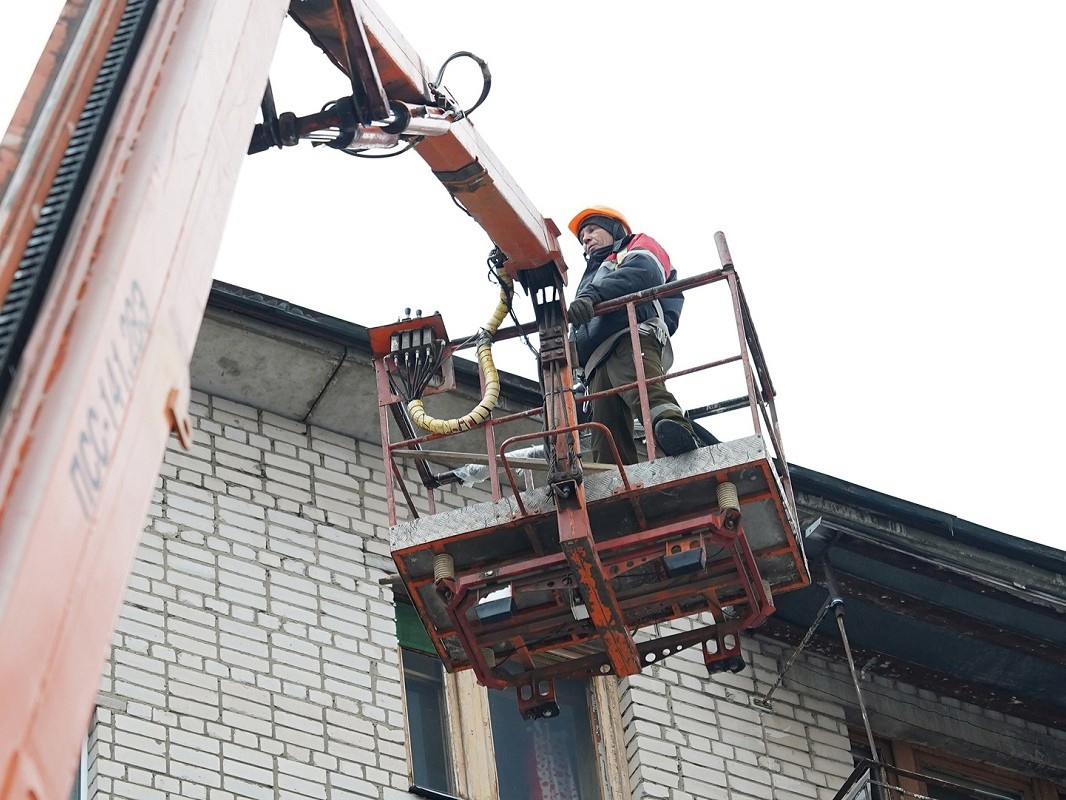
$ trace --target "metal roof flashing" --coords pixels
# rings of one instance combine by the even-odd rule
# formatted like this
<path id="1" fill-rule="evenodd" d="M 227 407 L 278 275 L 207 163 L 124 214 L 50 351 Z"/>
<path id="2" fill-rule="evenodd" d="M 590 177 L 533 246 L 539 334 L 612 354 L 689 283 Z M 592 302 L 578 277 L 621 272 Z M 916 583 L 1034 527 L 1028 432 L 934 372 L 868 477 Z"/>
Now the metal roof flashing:
<path id="1" fill-rule="evenodd" d="M 774 637 L 793 643 L 814 621 L 827 595 L 823 566 L 827 563 L 837 578 L 846 604 L 849 637 L 858 662 L 870 665 L 870 671 L 987 708 L 1066 729 L 1066 577 L 1066 553 L 993 530 L 797 466 L 790 466 L 812 577 L 812 586 L 776 598 L 777 612 L 764 630 Z M 835 625 L 823 621 L 810 649 L 836 660 L 843 655 Z"/>

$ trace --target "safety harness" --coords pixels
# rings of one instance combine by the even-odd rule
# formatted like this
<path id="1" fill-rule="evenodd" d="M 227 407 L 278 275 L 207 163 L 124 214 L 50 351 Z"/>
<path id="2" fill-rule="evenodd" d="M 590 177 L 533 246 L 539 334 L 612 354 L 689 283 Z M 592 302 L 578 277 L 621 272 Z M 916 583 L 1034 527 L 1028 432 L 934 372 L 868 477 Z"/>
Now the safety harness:
<path id="1" fill-rule="evenodd" d="M 651 301 L 656 313 L 638 325 L 638 331 L 642 333 L 652 333 L 662 347 L 662 366 L 664 372 L 668 372 L 673 362 L 673 353 L 669 330 L 665 319 L 665 315 L 661 302 L 657 298 Z M 594 349 L 583 368 L 584 379 L 587 381 L 596 367 L 607 357 L 620 337 L 628 334 L 628 327 L 609 336 Z M 651 248 L 637 247 L 641 252 L 654 260 L 663 274 L 666 284 L 675 279 L 676 273 L 671 263 L 667 268 Z M 630 250 L 628 245 L 613 254 L 614 258 L 609 257 L 601 264 L 600 269 L 607 267 L 613 271 L 619 269 Z M 613 267 L 609 266 L 613 261 Z"/>

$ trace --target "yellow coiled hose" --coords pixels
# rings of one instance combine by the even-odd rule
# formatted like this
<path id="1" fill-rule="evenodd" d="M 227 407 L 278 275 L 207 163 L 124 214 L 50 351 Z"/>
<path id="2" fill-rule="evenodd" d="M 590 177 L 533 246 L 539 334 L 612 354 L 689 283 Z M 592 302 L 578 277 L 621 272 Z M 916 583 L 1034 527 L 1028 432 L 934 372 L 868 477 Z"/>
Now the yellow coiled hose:
<path id="1" fill-rule="evenodd" d="M 411 419 L 417 426 L 432 433 L 447 434 L 469 430 L 484 422 L 488 418 L 498 402 L 500 387 L 499 375 L 494 363 L 491 350 L 492 338 L 510 310 L 510 303 L 513 292 L 513 281 L 503 268 L 495 270 L 500 283 L 500 299 L 494 314 L 480 333 L 476 353 L 478 364 L 485 383 L 484 395 L 478 405 L 465 416 L 447 420 L 433 418 L 425 410 L 421 399 L 417 398 L 408 402 L 407 409 Z"/>

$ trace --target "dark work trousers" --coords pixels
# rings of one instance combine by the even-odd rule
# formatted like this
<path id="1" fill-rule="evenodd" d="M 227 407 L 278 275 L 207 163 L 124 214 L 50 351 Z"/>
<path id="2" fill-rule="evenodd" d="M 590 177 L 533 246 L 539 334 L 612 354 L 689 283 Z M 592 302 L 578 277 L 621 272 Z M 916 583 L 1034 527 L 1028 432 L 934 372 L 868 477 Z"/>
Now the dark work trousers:
<path id="1" fill-rule="evenodd" d="M 638 388 L 634 388 L 591 402 L 591 420 L 605 425 L 611 433 L 623 464 L 637 463 L 638 455 L 634 437 L 634 419 L 642 417 Z M 592 394 L 634 382 L 637 378 L 632 352 L 631 338 L 628 332 L 620 338 L 611 352 L 594 370 L 588 385 L 588 392 Z M 664 382 L 647 385 L 652 424 L 660 419 L 671 418 L 682 422 L 686 428 L 691 428 L 675 398 L 666 388 Z M 663 347 L 652 333 L 640 333 L 645 378 L 650 378 L 663 375 L 661 359 Z M 607 437 L 599 428 L 591 428 L 591 448 L 593 461 L 610 464 L 615 462 Z"/>

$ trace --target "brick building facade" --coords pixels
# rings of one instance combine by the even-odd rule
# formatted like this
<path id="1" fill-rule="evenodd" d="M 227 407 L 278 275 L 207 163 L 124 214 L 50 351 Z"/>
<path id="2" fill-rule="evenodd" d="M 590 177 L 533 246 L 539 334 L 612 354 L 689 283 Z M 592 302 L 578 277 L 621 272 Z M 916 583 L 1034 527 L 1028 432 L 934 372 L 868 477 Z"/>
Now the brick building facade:
<path id="1" fill-rule="evenodd" d="M 853 771 L 865 741 L 850 672 L 842 660 L 761 631 L 743 639 L 746 670 L 709 676 L 698 651 L 683 651 L 629 679 L 602 678 L 577 687 L 558 730 L 546 739 L 518 719 L 510 700 L 491 696 L 466 673 L 445 676 L 398 625 L 403 603 L 394 593 L 381 450 L 368 434 L 373 420 L 346 427 L 304 414 L 278 413 L 283 404 L 252 384 L 228 384 L 210 371 L 219 350 L 245 365 L 262 364 L 279 340 L 306 359 L 322 355 L 332 335 L 328 326 L 259 299 L 258 315 L 247 314 L 216 291 L 194 365 L 194 447 L 167 451 L 105 670 L 88 736 L 83 796 L 94 798 L 237 800 L 442 797 L 487 798 L 668 798 L 672 800 L 832 800 Z M 874 664 L 860 678 L 878 745 L 909 755 L 914 764 L 972 786 L 1003 788 L 1003 797 L 1054 800 L 1066 795 L 1066 731 L 882 675 Z M 438 503 L 454 508 L 481 498 L 481 490 L 455 484 L 442 490 Z M 355 381 L 373 382 L 367 360 L 347 341 L 343 358 Z M 952 798 L 981 795 L 947 794 L 933 785 L 928 796 Z"/>

